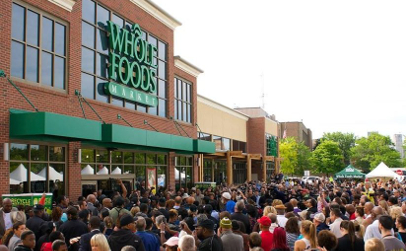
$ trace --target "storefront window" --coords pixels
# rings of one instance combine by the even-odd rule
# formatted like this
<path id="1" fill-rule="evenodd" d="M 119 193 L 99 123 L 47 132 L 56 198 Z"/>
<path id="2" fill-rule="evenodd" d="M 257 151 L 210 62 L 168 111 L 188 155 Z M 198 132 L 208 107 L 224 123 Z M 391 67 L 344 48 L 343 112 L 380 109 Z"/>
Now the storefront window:
<path id="1" fill-rule="evenodd" d="M 176 156 L 175 159 L 175 189 L 178 190 L 181 188 L 186 188 L 184 187 L 191 188 L 193 185 L 193 157 L 191 156 Z"/>
<path id="2" fill-rule="evenodd" d="M 211 160 L 204 160 L 203 165 L 203 181 L 206 182 L 212 182 L 212 175 L 213 161 Z"/>
<path id="3" fill-rule="evenodd" d="M 220 162 L 215 162 L 215 168 L 214 166 L 215 172 L 214 170 L 215 176 L 214 181 L 215 179 L 216 184 L 220 184 L 227 181 L 227 171 L 226 173 L 227 167 L 226 169 L 227 163 L 222 161 L 221 162 L 219 161 Z"/>
<path id="4" fill-rule="evenodd" d="M 211 141 L 211 135 L 206 133 L 199 132 L 197 133 L 198 135 L 198 139 L 207 141 Z"/>
<path id="5" fill-rule="evenodd" d="M 245 182 L 247 178 L 247 174 L 246 163 L 234 163 L 233 166 L 233 183 L 236 184 L 241 184 Z"/>
<path id="6" fill-rule="evenodd" d="M 157 71 L 156 82 L 157 87 L 156 93 L 150 93 L 150 95 L 156 95 L 159 104 L 155 107 L 147 107 L 143 105 L 106 95 L 104 91 L 104 85 L 108 82 L 113 80 L 108 77 L 109 49 L 109 40 L 107 34 L 107 21 L 110 20 L 121 27 L 131 27 L 132 23 L 127 21 L 103 6 L 91 0 L 82 0 L 82 76 L 81 93 L 85 98 L 94 99 L 99 101 L 142 112 L 163 117 L 167 116 L 167 63 L 167 44 L 151 34 L 144 31 L 143 38 L 150 43 L 155 45 L 158 51 L 153 59 L 153 63 L 158 65 Z M 15 51 L 21 51 L 16 47 Z"/>
<path id="7" fill-rule="evenodd" d="M 192 122 L 192 84 L 178 78 L 174 78 L 175 88 L 175 119 L 178 120 L 188 123 Z"/>
<path id="8" fill-rule="evenodd" d="M 231 144 L 231 140 L 227 138 L 225 138 L 218 136 L 213 135 L 212 137 L 214 142 L 216 146 L 216 150 L 220 150 L 227 151 L 231 150 L 230 148 Z"/>
<path id="9" fill-rule="evenodd" d="M 246 142 L 239 141 L 235 140 L 233 140 L 233 151 L 243 151 L 241 152 L 246 153 Z"/>
<path id="10" fill-rule="evenodd" d="M 278 138 L 275 136 L 268 134 L 265 135 L 266 139 L 266 151 L 267 149 L 266 155 L 269 156 L 273 156 L 277 157 L 278 155 Z"/>
<path id="11" fill-rule="evenodd" d="M 61 146 L 54 146 L 29 144 L 10 143 L 10 193 L 35 193 L 52 192 L 56 196 L 65 193 L 65 181 L 64 177 L 65 167 L 65 147 Z"/>
<path id="12" fill-rule="evenodd" d="M 12 76 L 45 86 L 48 86 L 65 90 L 66 88 L 66 32 L 66 25 L 52 18 L 47 14 L 44 15 L 41 11 L 32 9 L 25 6 L 13 3 L 12 8 L 12 13 L 11 74 Z"/>

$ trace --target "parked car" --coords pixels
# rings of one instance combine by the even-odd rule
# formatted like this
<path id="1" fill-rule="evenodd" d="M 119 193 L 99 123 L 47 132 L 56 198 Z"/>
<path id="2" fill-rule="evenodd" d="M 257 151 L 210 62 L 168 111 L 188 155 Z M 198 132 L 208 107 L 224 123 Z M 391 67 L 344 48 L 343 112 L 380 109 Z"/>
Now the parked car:
<path id="1" fill-rule="evenodd" d="M 320 181 L 320 178 L 316 176 L 304 176 L 303 175 L 302 180 L 305 184 L 314 184 L 316 180 L 319 181 Z"/>

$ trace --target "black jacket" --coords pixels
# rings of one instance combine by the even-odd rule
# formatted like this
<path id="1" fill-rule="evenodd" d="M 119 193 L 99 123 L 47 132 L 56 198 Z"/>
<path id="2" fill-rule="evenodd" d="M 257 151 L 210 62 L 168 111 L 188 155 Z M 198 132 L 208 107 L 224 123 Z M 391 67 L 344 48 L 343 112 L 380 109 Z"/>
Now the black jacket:
<path id="1" fill-rule="evenodd" d="M 364 242 L 362 239 L 356 238 L 355 241 L 353 249 L 351 243 L 348 233 L 342 237 L 338 239 L 338 244 L 335 250 L 336 251 L 364 251 Z"/>
<path id="2" fill-rule="evenodd" d="M 65 238 L 65 242 L 69 248 L 70 244 L 69 242 L 71 238 L 79 237 L 80 236 L 84 234 L 89 232 L 88 228 L 86 224 L 79 220 L 68 220 L 62 224 L 59 231 L 63 233 Z"/>
<path id="3" fill-rule="evenodd" d="M 241 221 L 245 226 L 245 233 L 249 234 L 251 233 L 249 217 L 248 216 L 243 214 L 240 212 L 235 212 L 235 213 L 231 215 L 231 219 L 234 220 Z"/>
<path id="4" fill-rule="evenodd" d="M 41 230 L 41 225 L 45 222 L 42 218 L 35 216 L 30 218 L 29 218 L 26 223 L 26 227 L 32 231 L 33 231 L 36 237 L 36 240 L 37 242 L 42 235 Z"/>
<path id="5" fill-rule="evenodd" d="M 16 251 L 32 251 L 32 249 L 26 246 L 20 245 L 19 245 L 13 250 Z"/>
<path id="6" fill-rule="evenodd" d="M 109 244 L 112 251 L 120 251 L 123 247 L 128 245 L 132 246 L 138 251 L 145 251 L 145 248 L 140 237 L 133 233 L 132 232 L 131 230 L 127 229 L 121 229 L 117 231 L 113 231 L 110 235 L 108 239 Z"/>

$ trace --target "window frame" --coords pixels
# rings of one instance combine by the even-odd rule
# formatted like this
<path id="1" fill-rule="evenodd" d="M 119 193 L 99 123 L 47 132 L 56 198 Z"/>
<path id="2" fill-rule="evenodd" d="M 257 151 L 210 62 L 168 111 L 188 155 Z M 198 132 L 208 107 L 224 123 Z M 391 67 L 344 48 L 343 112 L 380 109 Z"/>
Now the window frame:
<path id="1" fill-rule="evenodd" d="M 61 92 L 66 93 L 68 92 L 68 78 L 69 74 L 68 70 L 69 56 L 69 44 L 70 39 L 69 30 L 69 23 L 64 20 L 52 15 L 47 12 L 32 6 L 24 2 L 17 0 L 12 0 L 12 6 L 15 4 L 25 9 L 24 20 L 24 41 L 17 39 L 12 37 L 12 26 L 10 31 L 11 33 L 11 42 L 10 46 L 12 45 L 13 41 L 20 44 L 24 45 L 23 59 L 24 61 L 23 78 L 18 77 L 12 75 L 11 70 L 11 58 L 10 61 L 10 75 L 11 79 L 20 83 L 28 84 Z M 27 47 L 31 47 L 38 50 L 38 59 L 37 66 L 38 82 L 31 81 L 26 79 L 27 63 Z M 39 15 L 38 28 L 38 45 L 34 45 L 27 42 L 27 21 L 28 11 L 34 12 Z M 52 39 L 53 43 L 53 51 L 49 51 L 42 46 L 42 31 L 43 19 L 44 17 L 53 21 L 53 26 Z M 42 52 L 44 52 L 52 54 L 52 81 L 51 86 L 42 83 Z M 65 55 L 62 55 L 55 52 L 55 39 L 56 23 L 65 26 Z M 55 86 L 55 57 L 60 57 L 65 60 L 64 75 L 64 88 L 62 89 Z M 10 50 L 10 58 L 12 56 Z"/>
<path id="2" fill-rule="evenodd" d="M 178 76 L 174 76 L 174 116 L 175 120 L 185 123 L 189 124 L 193 124 L 194 120 L 194 116 L 193 95 L 194 85 L 192 82 Z M 187 90 L 187 86 L 189 86 L 189 92 L 190 90 L 189 97 L 190 101 L 187 101 L 187 97 L 188 95 Z M 189 113 L 190 118 L 188 122 L 187 118 L 188 114 L 187 115 L 188 107 L 189 106 L 190 106 Z M 179 87 L 178 89 L 179 81 L 181 86 L 180 90 L 180 94 L 178 92 Z M 186 89 L 184 92 L 183 88 L 183 83 L 185 83 Z M 183 111 L 183 106 L 186 105 L 186 111 Z M 178 107 L 179 102 L 181 105 L 181 109 L 179 110 L 179 105 Z M 186 97 L 183 97 L 183 93 L 186 93 Z M 178 113 L 181 111 L 181 114 Z M 186 114 L 183 113 L 186 112 Z"/>

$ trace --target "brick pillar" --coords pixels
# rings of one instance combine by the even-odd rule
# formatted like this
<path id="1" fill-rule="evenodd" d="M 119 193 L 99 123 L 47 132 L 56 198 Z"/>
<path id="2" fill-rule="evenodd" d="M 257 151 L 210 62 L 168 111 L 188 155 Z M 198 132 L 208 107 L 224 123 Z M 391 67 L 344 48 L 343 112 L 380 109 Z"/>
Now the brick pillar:
<path id="1" fill-rule="evenodd" d="M 167 175 L 168 175 L 167 179 L 168 185 L 166 186 L 170 186 L 169 185 L 173 188 L 175 188 L 175 152 L 169 152 L 168 157 L 168 170 Z"/>
<path id="2" fill-rule="evenodd" d="M 10 188 L 9 179 L 10 173 L 9 162 L 4 160 L 3 154 L 5 149 L 4 148 L 4 143 L 6 143 L 5 141 L 1 140 L 0 141 L 0 185 L 1 183 L 0 190 L 0 194 L 7 194 L 10 192 Z"/>
<path id="3" fill-rule="evenodd" d="M 81 187 L 81 167 L 79 162 L 78 164 L 78 151 L 81 147 L 81 142 L 69 142 L 68 147 L 68 154 L 67 156 L 68 160 L 66 173 L 67 179 L 66 177 L 65 182 L 67 189 L 67 195 L 72 199 L 70 200 L 75 200 L 82 194 Z"/>

